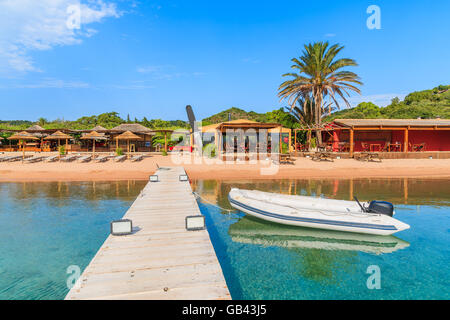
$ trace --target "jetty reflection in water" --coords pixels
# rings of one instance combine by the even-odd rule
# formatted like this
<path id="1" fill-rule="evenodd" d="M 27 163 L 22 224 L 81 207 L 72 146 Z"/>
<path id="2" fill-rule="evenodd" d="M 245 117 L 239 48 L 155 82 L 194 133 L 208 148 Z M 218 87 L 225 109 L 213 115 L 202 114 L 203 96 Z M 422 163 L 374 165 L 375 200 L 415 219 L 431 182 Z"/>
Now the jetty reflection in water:
<path id="1" fill-rule="evenodd" d="M 390 253 L 408 247 L 409 243 L 394 236 L 382 236 L 361 234 L 297 227 L 277 224 L 255 218 L 249 216 L 245 216 L 235 223 L 230 225 L 228 233 L 233 241 L 238 242 L 266 246 L 272 246 L 283 247 L 288 249 L 297 248 L 358 251 L 376 254 Z"/>

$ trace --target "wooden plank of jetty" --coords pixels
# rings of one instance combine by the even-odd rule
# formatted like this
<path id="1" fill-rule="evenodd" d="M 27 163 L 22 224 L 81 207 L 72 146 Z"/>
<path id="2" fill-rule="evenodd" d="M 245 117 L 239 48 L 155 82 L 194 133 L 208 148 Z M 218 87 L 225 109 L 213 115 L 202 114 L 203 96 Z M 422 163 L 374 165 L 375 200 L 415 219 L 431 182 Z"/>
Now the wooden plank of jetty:
<path id="1" fill-rule="evenodd" d="M 132 220 L 135 233 L 125 236 L 109 236 L 68 294 L 65 300 L 90 299 L 187 299 L 191 300 L 214 299 L 231 299 L 221 268 L 208 234 L 207 230 L 195 231 L 185 231 L 185 216 L 201 214 L 189 183 L 179 181 L 179 174 L 185 174 L 183 167 L 168 167 L 158 169 L 159 182 L 149 182 L 123 217 Z"/>

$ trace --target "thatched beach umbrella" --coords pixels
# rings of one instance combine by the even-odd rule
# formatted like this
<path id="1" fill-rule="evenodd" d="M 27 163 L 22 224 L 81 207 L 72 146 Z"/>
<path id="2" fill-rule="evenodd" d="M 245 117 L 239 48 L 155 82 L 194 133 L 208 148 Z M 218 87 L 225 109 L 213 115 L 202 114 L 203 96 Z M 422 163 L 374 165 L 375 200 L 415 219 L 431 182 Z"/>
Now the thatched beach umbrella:
<path id="1" fill-rule="evenodd" d="M 93 141 L 93 145 L 92 158 L 93 160 L 95 157 L 95 141 L 98 140 L 107 140 L 107 139 L 104 135 L 99 133 L 95 131 L 93 131 L 89 133 L 80 138 L 80 139 L 87 140 L 91 140 Z"/>
<path id="2" fill-rule="evenodd" d="M 116 141 L 116 146 L 118 146 L 118 140 L 127 140 L 127 153 L 129 157 L 130 148 L 130 146 L 129 144 L 130 140 L 142 140 L 142 138 L 135 134 L 130 131 L 127 131 L 115 137 Z"/>
<path id="3" fill-rule="evenodd" d="M 68 140 L 73 138 L 71 136 L 64 133 L 60 131 L 57 131 L 52 134 L 44 138 L 44 140 L 57 140 L 58 142 L 58 150 L 60 145 L 60 140 L 66 140 L 66 149 L 67 151 Z"/>
<path id="4" fill-rule="evenodd" d="M 24 131 L 17 133 L 9 137 L 8 136 L 8 140 L 20 140 L 18 141 L 22 142 L 23 156 L 23 161 L 25 157 L 25 146 L 24 141 L 31 140 L 39 140 L 39 139 L 31 134 Z"/>
<path id="5" fill-rule="evenodd" d="M 103 133 L 108 131 L 109 130 L 99 125 L 96 126 L 90 130 L 95 131 L 99 133 Z"/>
<path id="6" fill-rule="evenodd" d="M 30 128 L 25 129 L 25 131 L 30 132 L 42 132 L 46 130 L 42 127 L 36 124 L 29 127 Z"/>
<path id="7" fill-rule="evenodd" d="M 24 130 L 29 133 L 40 139 L 41 147 L 43 143 L 43 138 L 49 134 L 45 133 L 46 130 L 40 126 L 38 125 L 33 125 L 28 128 Z"/>

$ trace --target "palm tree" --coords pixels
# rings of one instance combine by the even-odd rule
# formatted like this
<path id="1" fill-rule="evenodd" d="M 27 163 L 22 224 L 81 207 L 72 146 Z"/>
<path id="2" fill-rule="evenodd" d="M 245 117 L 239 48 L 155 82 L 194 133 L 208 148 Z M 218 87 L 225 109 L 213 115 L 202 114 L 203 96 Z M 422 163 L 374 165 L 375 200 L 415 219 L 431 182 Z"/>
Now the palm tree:
<path id="1" fill-rule="evenodd" d="M 40 117 L 42 118 L 39 118 L 37 122 L 39 124 L 37 125 L 43 126 L 48 123 L 48 120 L 46 118 Z"/>
<path id="2" fill-rule="evenodd" d="M 341 69 L 348 66 L 357 66 L 357 63 L 352 59 L 344 58 L 336 59 L 337 54 L 345 47 L 336 44 L 329 47 L 329 42 L 319 42 L 311 44 L 305 45 L 302 55 L 299 59 L 295 58 L 291 60 L 294 64 L 290 67 L 299 73 L 289 73 L 282 75 L 293 78 L 282 83 L 279 88 L 278 96 L 282 99 L 286 99 L 293 110 L 298 100 L 306 96 L 311 95 L 314 101 L 314 121 L 317 126 L 320 125 L 324 107 L 323 104 L 324 98 L 329 97 L 339 109 L 339 102 L 336 100 L 339 96 L 349 107 L 350 105 L 347 99 L 350 90 L 359 93 L 361 92 L 357 86 L 362 84 L 359 77 L 352 72 Z M 316 131 L 319 144 L 321 142 L 321 137 L 320 130 Z M 327 111 L 331 114 L 331 108 Z"/>
<path id="3" fill-rule="evenodd" d="M 314 125 L 315 121 L 315 113 L 316 109 L 314 100 L 308 95 L 302 94 L 296 99 L 297 103 L 297 106 L 291 106 L 290 108 L 286 108 L 294 117 L 302 127 L 306 128 L 310 128 Z M 328 109 L 328 114 L 335 110 L 335 108 L 331 106 L 331 102 L 328 102 L 323 109 L 326 110 Z M 311 142 L 311 131 L 307 131 L 306 139 L 309 146 Z"/>

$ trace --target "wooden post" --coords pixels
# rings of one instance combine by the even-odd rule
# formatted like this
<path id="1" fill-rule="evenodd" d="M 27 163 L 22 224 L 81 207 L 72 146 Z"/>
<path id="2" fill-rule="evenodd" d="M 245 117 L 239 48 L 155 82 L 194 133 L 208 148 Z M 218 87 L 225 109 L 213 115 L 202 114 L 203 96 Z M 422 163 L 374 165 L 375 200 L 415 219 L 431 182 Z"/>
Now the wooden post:
<path id="1" fill-rule="evenodd" d="M 116 148 L 117 150 L 119 146 L 119 142 L 117 138 L 118 137 L 115 137 L 116 139 Z"/>
<path id="2" fill-rule="evenodd" d="M 295 128 L 294 131 L 294 148 L 295 156 L 297 156 L 297 145 L 296 147 L 297 143 L 297 132 Z"/>
<path id="3" fill-rule="evenodd" d="M 354 133 L 353 129 L 350 129 L 350 157 L 353 157 L 354 147 Z"/>
<path id="4" fill-rule="evenodd" d="M 291 151 L 291 145 L 292 147 L 291 138 L 292 138 L 291 135 L 292 131 L 290 128 L 289 133 L 288 148 L 289 154 Z"/>
<path id="5" fill-rule="evenodd" d="M 94 161 L 95 157 L 95 139 L 93 139 L 93 153 L 92 158 Z"/>
<path id="6" fill-rule="evenodd" d="M 409 130 L 407 129 L 405 129 L 404 134 L 404 152 L 407 153 L 408 153 L 408 146 L 409 134 Z"/>
<path id="7" fill-rule="evenodd" d="M 65 153 L 68 154 L 68 139 L 66 139 L 65 149 Z"/>
<path id="8" fill-rule="evenodd" d="M 214 131 L 215 145 L 217 154 L 219 154 L 219 143 L 218 138 L 219 140 L 218 130 L 216 130 Z"/>
<path id="9" fill-rule="evenodd" d="M 165 140 L 164 145 L 164 149 L 167 154 L 167 132 L 164 132 L 164 138 Z"/>
<path id="10" fill-rule="evenodd" d="M 279 133 L 279 154 L 283 153 L 282 152 L 282 126 L 280 126 Z"/>

